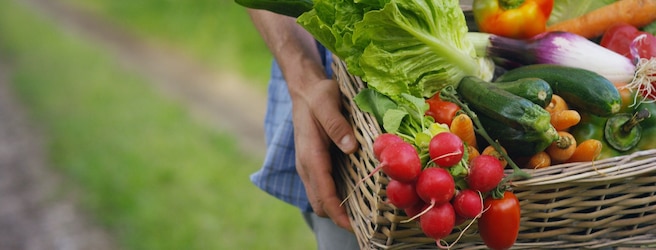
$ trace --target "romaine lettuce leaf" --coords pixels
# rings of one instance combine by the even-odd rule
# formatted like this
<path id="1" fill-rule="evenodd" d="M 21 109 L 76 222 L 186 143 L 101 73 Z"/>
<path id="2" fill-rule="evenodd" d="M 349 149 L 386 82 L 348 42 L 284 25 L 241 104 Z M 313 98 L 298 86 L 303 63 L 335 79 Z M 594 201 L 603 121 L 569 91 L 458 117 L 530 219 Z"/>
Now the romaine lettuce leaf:
<path id="1" fill-rule="evenodd" d="M 489 59 L 477 57 L 473 45 L 466 39 L 467 27 L 464 15 L 457 0 L 361 0 L 357 2 L 353 0 L 317 0 L 313 9 L 298 17 L 298 22 L 320 42 L 345 62 L 350 73 L 361 77 L 370 87 L 396 100 L 404 93 L 411 94 L 418 97 L 430 97 L 446 85 L 457 85 L 461 78 L 467 75 L 473 75 L 485 79 L 491 79 L 493 72 L 493 64 Z"/>

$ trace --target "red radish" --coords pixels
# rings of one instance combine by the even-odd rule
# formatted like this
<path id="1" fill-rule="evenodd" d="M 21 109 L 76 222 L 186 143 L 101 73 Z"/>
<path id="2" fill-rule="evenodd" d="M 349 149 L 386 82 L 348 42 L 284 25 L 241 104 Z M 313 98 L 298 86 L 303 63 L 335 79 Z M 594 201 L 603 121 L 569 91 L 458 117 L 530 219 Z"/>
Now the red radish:
<path id="1" fill-rule="evenodd" d="M 416 187 L 417 193 L 422 200 L 430 204 L 436 204 L 449 203 L 455 192 L 455 183 L 453 178 L 449 172 L 442 168 L 434 167 L 427 168 L 421 171 L 416 183 Z"/>
<path id="2" fill-rule="evenodd" d="M 429 152 L 431 160 L 439 166 L 442 167 L 449 167 L 457 164 L 462 158 L 464 154 L 464 145 L 461 139 L 456 135 L 450 132 L 443 132 L 434 136 L 431 140 L 429 146 Z"/>
<path id="3" fill-rule="evenodd" d="M 484 193 L 493 190 L 500 183 L 504 176 L 504 169 L 500 161 L 496 157 L 489 155 L 479 155 L 471 160 L 470 165 L 470 171 L 466 179 L 469 188 Z"/>
<path id="4" fill-rule="evenodd" d="M 410 143 L 404 142 L 398 142 L 387 146 L 380 154 L 380 159 L 379 157 L 380 165 L 372 172 L 376 172 L 381 167 L 382 171 L 391 178 L 403 182 L 411 182 L 415 180 L 421 172 L 422 166 L 417 150 Z"/>
<path id="5" fill-rule="evenodd" d="M 450 203 L 444 203 L 435 206 L 425 213 L 420 217 L 420 225 L 423 232 L 429 237 L 437 240 L 439 245 L 439 240 L 449 235 L 453 229 L 455 225 L 455 213 L 453 208 Z"/>
<path id="6" fill-rule="evenodd" d="M 422 170 L 421 160 L 414 146 L 408 142 L 402 141 L 387 145 L 382 151 L 378 159 L 380 163 L 369 175 L 361 179 L 355 186 L 359 186 L 364 181 L 372 176 L 381 169 L 390 178 L 402 182 L 411 182 L 415 181 Z M 352 191 L 342 202 L 343 203 L 350 198 L 353 193 Z"/>
<path id="7" fill-rule="evenodd" d="M 388 145 L 399 142 L 403 142 L 403 139 L 399 136 L 395 134 L 389 133 L 384 133 L 377 136 L 372 145 L 374 156 L 378 159 L 380 158 L 380 154 L 384 148 L 385 149 Z"/>
<path id="8" fill-rule="evenodd" d="M 396 207 L 400 209 L 410 208 L 420 201 L 420 199 L 416 192 L 415 186 L 415 182 L 401 182 L 394 179 L 391 179 L 386 187 L 386 192 L 388 200 L 392 204 Z"/>
<path id="9" fill-rule="evenodd" d="M 469 189 L 464 189 L 457 193 L 452 201 L 452 204 L 457 215 L 467 219 L 472 219 L 479 215 L 483 210 L 483 200 L 480 194 L 476 191 Z"/>
<path id="10" fill-rule="evenodd" d="M 462 224 L 467 221 L 467 218 L 460 216 L 456 211 L 455 216 L 455 223 L 453 224 L 457 226 Z M 454 209 L 455 211 L 455 208 Z"/>
<path id="11" fill-rule="evenodd" d="M 425 210 L 426 210 L 429 205 L 424 202 L 421 200 L 420 199 L 417 203 L 412 206 L 408 208 L 405 208 L 404 211 L 408 217 L 412 218 L 418 215 Z"/>

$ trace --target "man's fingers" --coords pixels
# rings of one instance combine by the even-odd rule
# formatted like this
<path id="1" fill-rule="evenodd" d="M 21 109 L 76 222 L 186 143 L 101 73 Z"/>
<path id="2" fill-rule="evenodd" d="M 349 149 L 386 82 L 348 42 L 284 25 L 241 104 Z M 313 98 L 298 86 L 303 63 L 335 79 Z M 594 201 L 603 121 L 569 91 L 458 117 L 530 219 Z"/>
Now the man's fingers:
<path id="1" fill-rule="evenodd" d="M 353 231 L 349 218 L 346 212 L 345 207 L 341 206 L 342 201 L 336 196 L 332 196 L 327 198 L 326 199 L 324 204 L 324 210 L 328 217 L 329 217 L 339 226 L 349 231 Z"/>
<path id="2" fill-rule="evenodd" d="M 334 181 L 330 171 L 325 171 L 327 168 L 317 168 L 321 171 L 314 171 L 315 175 L 311 177 L 313 181 L 314 194 L 315 194 L 319 204 L 326 216 L 330 217 L 337 225 L 348 230 L 352 230 L 349 219 L 346 212 L 345 207 L 341 206 L 342 201 L 338 195 Z"/>
<path id="3" fill-rule="evenodd" d="M 329 217 L 339 226 L 348 230 L 352 230 L 345 208 L 341 205 L 342 201 L 337 193 L 336 186 L 332 175 L 333 169 L 331 158 L 330 147 L 333 142 L 344 152 L 349 153 L 356 151 L 358 145 L 350 125 L 341 112 L 341 95 L 337 83 L 333 80 L 323 80 L 309 88 L 310 92 L 294 106 L 294 133 L 297 158 L 297 169 L 303 180 L 309 200 L 315 213 L 323 217 Z"/>
<path id="4" fill-rule="evenodd" d="M 318 112 L 314 112 L 317 119 L 329 137 L 343 153 L 352 153 L 357 150 L 358 144 L 354 136 L 353 130 L 350 124 L 341 112 L 341 101 L 339 89 L 336 85 L 336 82 L 332 82 L 327 84 L 333 84 L 336 86 L 328 91 L 333 91 L 335 98 L 331 98 L 327 100 L 322 100 L 314 102 L 318 104 L 313 108 L 321 110 Z"/>
<path id="5" fill-rule="evenodd" d="M 318 216 L 331 218 L 337 225 L 350 231 L 352 231 L 351 225 L 345 209 L 342 205 L 342 200 L 338 194 L 332 173 L 332 167 L 330 159 L 330 153 L 326 150 L 306 150 L 299 158 L 297 164 L 297 170 L 304 181 L 307 195 L 314 211 Z M 305 166 L 303 163 L 310 164 Z"/>
<path id="6" fill-rule="evenodd" d="M 326 131 L 331 140 L 335 143 L 340 150 L 345 153 L 352 153 L 357 150 L 358 144 L 354 137 L 352 128 L 348 122 L 342 115 L 338 116 L 322 115 L 318 119 Z M 337 112 L 339 111 L 327 109 L 325 113 L 333 112 Z"/>

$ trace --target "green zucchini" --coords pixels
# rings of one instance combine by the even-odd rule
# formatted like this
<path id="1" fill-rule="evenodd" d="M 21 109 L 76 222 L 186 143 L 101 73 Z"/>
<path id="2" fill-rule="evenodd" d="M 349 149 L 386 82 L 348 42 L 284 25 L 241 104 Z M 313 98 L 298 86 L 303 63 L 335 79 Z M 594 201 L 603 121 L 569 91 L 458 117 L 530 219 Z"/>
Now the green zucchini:
<path id="1" fill-rule="evenodd" d="M 297 17 L 313 8 L 313 0 L 235 0 L 236 3 L 240 5 L 248 8 L 268 10 L 269 11 L 280 14 L 293 17 Z"/>
<path id="2" fill-rule="evenodd" d="M 569 104 L 576 107 L 581 111 L 604 117 L 617 113 L 621 107 L 621 97 L 619 92 L 615 86 L 606 78 L 594 72 L 580 68 L 547 64 L 536 64 L 524 66 L 510 70 L 500 76 L 494 81 L 499 82 L 513 81 L 524 78 L 535 77 L 542 79 L 549 83 L 554 93 L 560 96 Z"/>
<path id="3" fill-rule="evenodd" d="M 518 96 L 500 88 L 494 84 L 473 76 L 466 76 L 458 83 L 457 92 L 470 107 L 476 112 L 486 115 L 507 125 L 514 128 L 526 131 L 546 132 L 554 129 L 550 122 L 550 114 L 542 107 L 522 97 Z"/>
<path id="4" fill-rule="evenodd" d="M 544 132 L 532 130 L 527 130 L 515 129 L 485 115 L 482 114 L 477 116 L 490 138 L 498 142 L 508 153 L 512 157 L 517 157 L 530 156 L 544 150 L 555 141 L 558 140 L 558 135 L 555 129 Z M 480 145 L 484 145 L 483 141 Z"/>
<path id="5" fill-rule="evenodd" d="M 498 87 L 518 96 L 523 97 L 534 103 L 539 105 L 544 108 L 550 103 L 552 98 L 553 92 L 550 85 L 542 79 L 538 78 L 523 78 L 514 81 L 504 82 L 495 82 Z"/>

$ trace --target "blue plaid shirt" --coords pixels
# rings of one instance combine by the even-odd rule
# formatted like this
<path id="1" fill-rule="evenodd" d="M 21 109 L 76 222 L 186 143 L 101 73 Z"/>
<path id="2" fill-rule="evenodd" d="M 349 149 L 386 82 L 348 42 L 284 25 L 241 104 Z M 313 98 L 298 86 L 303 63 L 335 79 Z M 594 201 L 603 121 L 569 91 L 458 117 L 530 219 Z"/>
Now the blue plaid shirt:
<path id="1" fill-rule="evenodd" d="M 295 168 L 295 151 L 293 134 L 294 134 L 292 119 L 292 105 L 285 80 L 277 63 L 274 60 L 271 71 L 271 78 L 269 82 L 268 91 L 267 108 L 264 122 L 267 151 L 262 168 L 251 176 L 251 181 L 261 189 L 279 199 L 295 206 L 306 212 L 312 211 L 302 182 Z M 327 75 L 332 77 L 332 58 L 329 51 L 318 45 L 321 53 L 323 62 L 325 66 Z"/>

